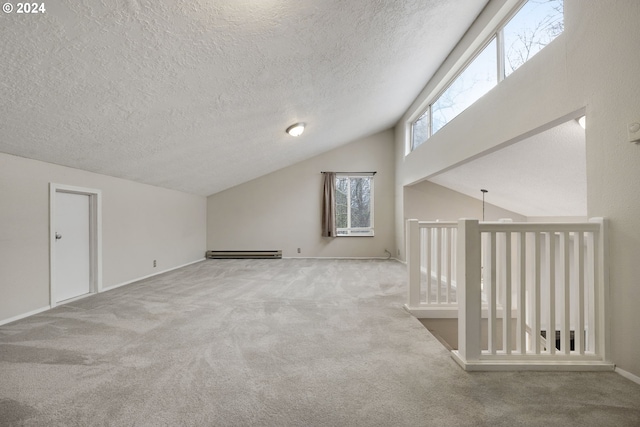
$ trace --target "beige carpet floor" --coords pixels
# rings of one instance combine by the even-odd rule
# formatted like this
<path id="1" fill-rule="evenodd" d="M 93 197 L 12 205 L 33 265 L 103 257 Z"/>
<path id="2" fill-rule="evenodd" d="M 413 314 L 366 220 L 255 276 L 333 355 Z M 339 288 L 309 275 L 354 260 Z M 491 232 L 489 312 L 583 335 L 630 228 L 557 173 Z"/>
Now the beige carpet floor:
<path id="1" fill-rule="evenodd" d="M 61 306 L 46 312 L 0 327 L 0 426 L 57 426 L 640 426 L 640 386 L 614 373 L 466 373 L 455 364 L 446 350 L 420 323 L 401 308 L 406 296 L 406 267 L 392 260 L 209 260 Z"/>

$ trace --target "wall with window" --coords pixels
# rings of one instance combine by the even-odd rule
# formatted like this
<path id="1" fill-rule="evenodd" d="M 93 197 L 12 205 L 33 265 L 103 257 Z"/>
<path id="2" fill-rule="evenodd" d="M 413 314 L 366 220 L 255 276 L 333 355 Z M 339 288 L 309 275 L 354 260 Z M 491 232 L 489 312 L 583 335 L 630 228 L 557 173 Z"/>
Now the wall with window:
<path id="1" fill-rule="evenodd" d="M 512 7 L 512 2 L 505 2 L 505 7 L 495 15 L 496 19 L 502 18 L 502 22 L 493 29 L 494 25 L 485 26 L 485 31 L 493 30 L 489 36 L 484 35 L 475 40 L 482 45 L 471 55 L 463 55 L 461 59 L 469 58 L 449 69 L 453 76 L 439 80 L 438 91 L 432 91 L 427 98 L 427 106 L 419 109 L 410 125 L 407 151 L 414 150 L 456 117 L 539 52 L 564 31 L 563 0 L 524 0 Z"/>
<path id="2" fill-rule="evenodd" d="M 640 146 L 627 142 L 627 124 L 640 119 L 640 85 L 637 78 L 640 67 L 640 55 L 636 54 L 640 39 L 637 23 L 640 18 L 640 3 L 634 0 L 602 1 L 564 0 L 565 30 L 556 39 L 410 154 L 406 155 L 408 124 L 440 83 L 462 59 L 480 46 L 479 39 L 489 35 L 485 28 L 498 23 L 500 13 L 514 5 L 507 1 L 491 1 L 485 10 L 416 100 L 396 127 L 396 166 L 397 186 L 396 217 L 397 247 L 403 249 L 403 188 L 466 160 L 515 141 L 521 137 L 586 113 L 587 121 L 586 133 L 588 216 L 604 216 L 611 220 L 610 249 L 610 297 L 612 309 L 612 335 L 613 361 L 620 368 L 640 377 L 640 336 L 634 331 L 640 322 L 640 311 L 636 309 L 640 296 L 640 263 L 636 262 L 640 249 L 640 192 L 636 189 L 640 178 Z"/>
<path id="3" fill-rule="evenodd" d="M 344 146 L 208 197 L 207 248 L 214 250 L 261 250 L 282 249 L 284 257 L 387 257 L 386 249 L 395 256 L 394 221 L 394 134 L 391 129 L 350 143 Z M 329 238 L 321 236 L 322 171 L 349 172 L 377 172 L 374 178 L 374 237 L 354 236 Z"/>

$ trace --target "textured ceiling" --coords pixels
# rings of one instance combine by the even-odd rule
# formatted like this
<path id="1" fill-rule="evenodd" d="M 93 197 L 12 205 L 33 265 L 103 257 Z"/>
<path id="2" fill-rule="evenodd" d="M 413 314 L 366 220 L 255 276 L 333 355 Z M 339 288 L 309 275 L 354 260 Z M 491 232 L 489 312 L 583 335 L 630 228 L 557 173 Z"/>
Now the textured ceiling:
<path id="1" fill-rule="evenodd" d="M 429 179 L 433 182 L 478 199 L 482 198 L 481 188 L 489 190 L 485 198 L 487 202 L 526 216 L 587 216 L 587 196 L 585 134 L 584 130 L 574 119 L 563 124 L 497 151 L 466 163 Z"/>
<path id="2" fill-rule="evenodd" d="M 0 71 L 0 152 L 21 156 L 207 196 L 394 125 L 488 1 L 484 0 L 294 0 L 133 0 L 110 2 L 92 0 L 46 2 L 47 12 L 37 15 L 1 14 L 0 19 L 1 54 Z M 297 121 L 308 122 L 307 132 L 299 139 L 285 135 L 284 128 Z"/>

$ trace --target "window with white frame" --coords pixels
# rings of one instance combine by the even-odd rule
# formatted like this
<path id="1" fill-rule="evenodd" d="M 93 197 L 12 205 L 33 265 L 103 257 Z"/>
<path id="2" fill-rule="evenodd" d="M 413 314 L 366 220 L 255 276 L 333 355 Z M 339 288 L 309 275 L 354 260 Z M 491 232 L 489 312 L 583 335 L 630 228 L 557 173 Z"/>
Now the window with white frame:
<path id="1" fill-rule="evenodd" d="M 336 174 L 336 191 L 335 195 L 336 211 L 336 228 L 337 236 L 374 236 L 374 223 L 373 219 L 374 205 L 374 180 L 372 175 Z"/>
<path id="2" fill-rule="evenodd" d="M 529 0 L 520 4 L 508 22 L 493 33 L 488 43 L 457 75 L 446 87 L 411 124 L 410 143 L 410 150 L 415 149 L 490 90 L 502 80 L 513 72 L 563 32 L 564 26 L 563 0 Z"/>
<path id="3" fill-rule="evenodd" d="M 430 111 L 428 108 L 421 116 L 412 123 L 411 130 L 411 148 L 414 149 L 428 139 L 430 132 L 429 125 L 430 127 Z"/>
<path id="4" fill-rule="evenodd" d="M 563 32 L 564 28 L 563 0 L 528 0 L 501 30 L 504 48 L 504 77 L 508 76 Z"/>
<path id="5" fill-rule="evenodd" d="M 453 81 L 441 95 L 431 104 L 431 130 L 434 134 L 490 90 L 497 84 L 497 70 L 496 43 L 494 38 Z"/>

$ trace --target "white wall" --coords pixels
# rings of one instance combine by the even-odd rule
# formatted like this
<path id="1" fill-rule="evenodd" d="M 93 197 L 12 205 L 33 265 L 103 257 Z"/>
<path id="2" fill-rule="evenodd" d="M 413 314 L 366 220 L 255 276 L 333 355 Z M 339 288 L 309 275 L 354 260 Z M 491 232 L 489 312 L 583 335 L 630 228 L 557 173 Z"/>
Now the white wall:
<path id="1" fill-rule="evenodd" d="M 102 227 L 103 285 L 104 289 L 204 258 L 206 229 L 206 198 L 42 162 L 4 154 L 0 154 L 0 322 L 48 307 L 49 303 L 49 182 L 102 190 Z M 157 260 L 157 268 L 153 267 L 153 259 Z"/>
<path id="2" fill-rule="evenodd" d="M 389 130 L 356 141 L 328 152 L 208 197 L 207 210 L 207 248 L 213 250 L 259 250 L 282 249 L 284 257 L 386 257 L 385 248 L 395 255 L 394 224 L 394 148 L 393 131 Z M 322 178 L 321 171 L 361 172 L 376 171 L 374 182 L 374 217 L 375 237 L 348 237 L 326 238 L 321 236 L 321 218 Z M 301 253 L 297 254 L 297 248 L 301 248 Z"/>
<path id="3" fill-rule="evenodd" d="M 404 211 L 405 219 L 417 219 L 423 221 L 432 221 L 436 220 L 449 221 L 456 221 L 461 218 L 475 218 L 482 219 L 483 212 L 482 201 L 429 181 L 424 181 L 404 188 Z M 485 203 L 485 221 L 496 221 L 502 218 L 510 218 L 515 222 L 527 222 L 527 217 L 489 203 Z"/>
<path id="4" fill-rule="evenodd" d="M 610 249 L 611 253 L 610 294 L 611 300 L 613 361 L 621 368 L 640 377 L 640 336 L 637 332 L 640 316 L 637 306 L 640 299 L 640 264 L 637 260 L 640 249 L 640 193 L 637 188 L 640 178 L 640 146 L 626 142 L 626 127 L 629 122 L 640 119 L 640 57 L 637 53 L 640 37 L 637 24 L 640 19 L 640 2 L 633 0 L 600 1 L 565 0 L 565 32 L 553 42 L 410 155 L 405 158 L 406 126 L 412 110 L 408 111 L 396 128 L 396 217 L 397 247 L 404 248 L 402 231 L 403 187 L 486 151 L 517 140 L 522 136 L 586 112 L 587 119 L 586 140 L 588 196 L 588 216 L 604 216 L 611 220 Z M 450 56 L 437 75 L 443 76 L 473 43 L 473 39 L 505 2 L 501 0 L 492 2 Z M 429 83 L 412 108 L 424 103 L 436 84 L 437 79 Z"/>

